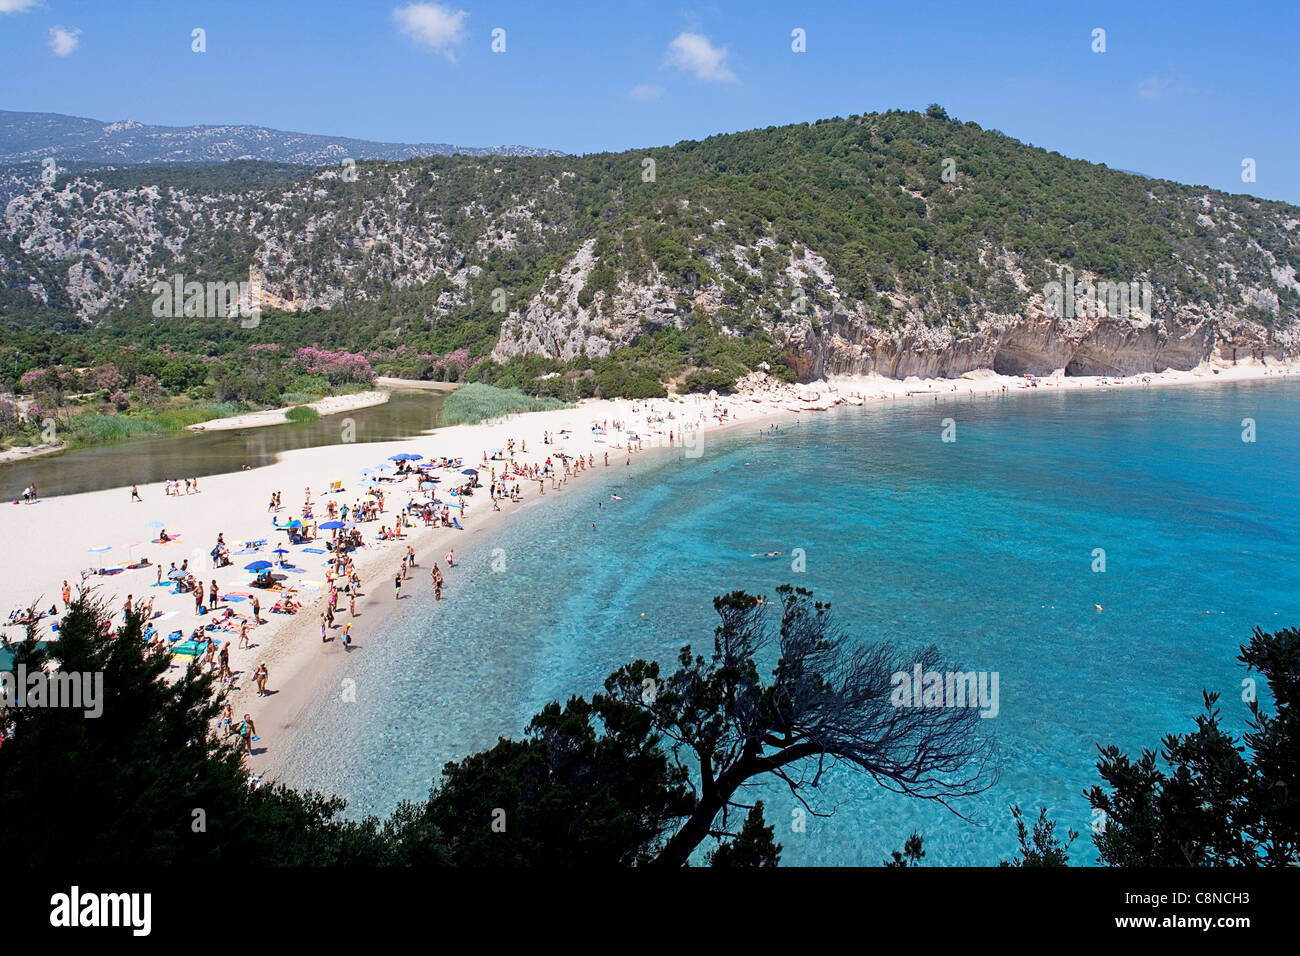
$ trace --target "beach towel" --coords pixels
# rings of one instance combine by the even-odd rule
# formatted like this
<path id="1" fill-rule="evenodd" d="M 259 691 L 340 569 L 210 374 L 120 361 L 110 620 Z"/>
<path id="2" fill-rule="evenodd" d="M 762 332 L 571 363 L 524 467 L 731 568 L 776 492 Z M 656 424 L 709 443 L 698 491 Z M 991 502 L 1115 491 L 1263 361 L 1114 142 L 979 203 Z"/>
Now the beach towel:
<path id="1" fill-rule="evenodd" d="M 464 530 L 462 526 L 459 523 L 456 517 L 452 516 L 452 522 L 456 529 L 460 530 Z"/>
<path id="2" fill-rule="evenodd" d="M 322 554 L 326 553 L 324 549 L 310 548 L 304 548 L 303 551 L 304 553 L 315 554 Z"/>

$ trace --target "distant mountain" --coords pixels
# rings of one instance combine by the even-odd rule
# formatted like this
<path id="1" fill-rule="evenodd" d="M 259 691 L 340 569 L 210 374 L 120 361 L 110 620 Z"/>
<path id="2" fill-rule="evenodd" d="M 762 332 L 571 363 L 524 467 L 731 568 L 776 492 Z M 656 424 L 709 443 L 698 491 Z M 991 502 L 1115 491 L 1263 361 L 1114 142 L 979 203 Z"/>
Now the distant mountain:
<path id="1" fill-rule="evenodd" d="M 108 123 L 98 120 L 51 113 L 0 111 L 0 162 L 24 162 L 53 157 L 60 165 L 72 162 L 142 164 L 206 163 L 245 159 L 308 165 L 334 165 L 347 158 L 397 161 L 437 155 L 559 156 L 559 151 L 521 146 L 469 147 L 432 143 L 402 144 L 281 131 L 262 127 L 238 125 L 171 127 L 146 125 L 130 120 Z"/>

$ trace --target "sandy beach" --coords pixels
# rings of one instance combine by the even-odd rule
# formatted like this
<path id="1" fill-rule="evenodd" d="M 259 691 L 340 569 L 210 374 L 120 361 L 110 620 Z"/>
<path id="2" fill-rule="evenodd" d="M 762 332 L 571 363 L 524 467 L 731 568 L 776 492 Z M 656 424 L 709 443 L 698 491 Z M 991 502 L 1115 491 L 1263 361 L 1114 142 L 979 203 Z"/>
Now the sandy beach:
<path id="1" fill-rule="evenodd" d="M 293 406 L 281 407 L 201 422 L 186 427 L 194 431 L 213 431 L 252 428 L 287 423 L 287 414 Z M 321 417 L 383 404 L 389 400 L 390 392 L 381 389 L 343 395 L 331 396 L 302 406 L 315 410 Z"/>
<path id="2" fill-rule="evenodd" d="M 299 567 L 284 583 L 296 586 L 304 608 L 295 615 L 270 614 L 277 595 L 260 591 L 264 623 L 251 631 L 252 648 L 236 649 L 237 632 L 217 635 L 231 643 L 231 666 L 239 680 L 231 699 L 236 717 L 250 713 L 262 738 L 249 764 L 259 772 L 271 772 L 290 746 L 302 715 L 335 687 L 334 678 L 349 653 L 364 654 L 367 641 L 382 640 L 384 618 L 394 609 L 393 578 L 409 545 L 419 561 L 404 585 L 406 593 L 427 591 L 432 562 L 442 565 L 448 588 L 474 587 L 445 566 L 446 550 L 488 540 L 501 522 L 581 487 L 609 469 L 644 467 L 654 450 L 695 456 L 723 429 L 764 426 L 823 408 L 933 397 L 936 401 L 1024 389 L 1127 388 L 1285 378 L 1295 367 L 1243 363 L 1119 379 L 1070 378 L 1060 374 L 1031 381 L 979 371 L 957 379 L 900 381 L 873 377 L 853 377 L 795 386 L 752 375 L 740 394 L 718 398 L 696 395 L 646 401 L 590 400 L 573 407 L 436 430 L 404 441 L 333 445 L 286 452 L 271 466 L 199 479 L 197 493 L 165 496 L 163 482 L 139 486 L 141 502 L 133 501 L 130 486 L 5 506 L 5 536 L 11 546 L 0 551 L 0 596 L 5 614 L 14 607 L 63 608 L 59 595 L 64 579 L 76 589 L 84 569 L 121 567 L 147 556 L 150 566 L 84 579 L 119 617 L 128 594 L 137 600 L 153 598 L 159 632 L 190 631 L 200 624 L 192 596 L 155 585 L 158 566 L 187 560 L 205 585 L 215 579 L 221 594 L 250 592 L 249 561 L 275 559 L 270 552 L 286 539 L 272 524 L 300 516 L 308 487 L 320 522 L 330 483 L 340 481 L 343 489 L 332 500 L 350 506 L 364 497 L 360 475 L 400 453 L 463 459 L 465 467 L 479 467 L 484 485 L 493 468 L 499 476 L 506 462 L 491 456 L 516 441 L 516 462 L 534 466 L 554 454 L 593 456 L 594 466 L 559 487 L 520 478 L 521 498 L 494 511 L 485 486 L 471 498 L 460 521 L 465 530 L 412 527 L 400 541 L 375 541 L 379 524 L 390 524 L 416 487 L 414 479 L 382 483 L 386 507 L 379 521 L 358 524 L 367 546 L 353 553 L 363 590 L 353 631 L 359 648 L 348 652 L 336 634 L 324 645 L 319 638 L 320 617 L 328 597 L 324 566 L 323 539 L 290 549 L 288 560 Z M 214 570 L 208 554 L 221 533 L 232 551 L 232 565 Z M 259 697 L 249 675 L 263 661 L 269 666 L 271 695 Z M 239 615 L 251 615 L 249 602 L 223 602 Z M 273 515 L 267 503 L 277 490 L 284 507 Z M 7 639 L 21 638 L 22 627 L 4 627 Z M 268 544 L 243 554 L 243 543 L 260 540 Z M 158 522 L 174 540 L 160 545 Z M 51 636 L 48 617 L 38 627 L 44 637 Z M 555 434 L 555 444 L 542 443 L 546 432 Z M 602 434 L 592 429 L 596 422 L 609 424 Z M 343 601 L 340 625 L 349 618 Z"/>

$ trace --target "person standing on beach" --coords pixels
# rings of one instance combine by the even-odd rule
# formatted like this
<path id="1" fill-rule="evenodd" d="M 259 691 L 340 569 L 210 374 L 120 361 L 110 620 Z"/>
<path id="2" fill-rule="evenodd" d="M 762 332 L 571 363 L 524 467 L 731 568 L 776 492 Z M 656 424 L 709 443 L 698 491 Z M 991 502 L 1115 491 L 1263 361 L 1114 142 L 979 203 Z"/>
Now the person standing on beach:
<path id="1" fill-rule="evenodd" d="M 401 582 L 402 578 L 400 573 L 395 575 L 394 583 L 395 585 L 395 600 L 400 600 Z"/>
<path id="2" fill-rule="evenodd" d="M 71 589 L 67 580 L 65 579 L 62 586 L 62 599 L 66 609 L 70 605 L 71 593 Z"/>
<path id="3" fill-rule="evenodd" d="M 454 566 L 454 550 L 449 550 L 446 556 L 446 560 L 449 568 Z"/>
<path id="4" fill-rule="evenodd" d="M 135 502 L 142 502 L 142 499 L 139 494 L 137 486 L 133 485 L 131 493 L 131 500 Z"/>
<path id="5" fill-rule="evenodd" d="M 327 626 L 325 614 L 321 613 L 320 626 L 321 639 L 323 643 L 327 641 Z"/>
<path id="6" fill-rule="evenodd" d="M 343 643 L 346 651 L 350 652 L 351 640 L 351 632 L 352 622 L 350 621 L 344 624 Z"/>
<path id="7" fill-rule="evenodd" d="M 258 598 L 255 594 L 252 599 L 252 605 L 254 622 L 255 626 L 261 624 L 260 613 L 260 603 Z"/>
<path id="8" fill-rule="evenodd" d="M 251 755 L 252 748 L 251 745 L 256 736 L 256 729 L 249 714 L 245 714 L 239 726 L 238 732 L 241 738 L 241 743 L 248 754 Z"/>

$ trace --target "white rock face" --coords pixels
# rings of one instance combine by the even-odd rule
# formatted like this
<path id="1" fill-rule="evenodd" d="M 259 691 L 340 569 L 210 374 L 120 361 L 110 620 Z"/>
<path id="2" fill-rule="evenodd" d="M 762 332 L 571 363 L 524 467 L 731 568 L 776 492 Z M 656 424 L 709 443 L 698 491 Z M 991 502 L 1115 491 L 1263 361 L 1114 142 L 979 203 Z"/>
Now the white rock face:
<path id="1" fill-rule="evenodd" d="M 690 237 L 692 276 L 656 260 L 626 268 L 614 253 L 603 263 L 600 250 L 622 238 L 569 209 L 581 194 L 573 173 L 562 169 L 521 184 L 503 167 L 420 169 L 413 165 L 357 166 L 365 190 L 353 188 L 337 167 L 257 189 L 200 191 L 177 185 L 107 186 L 95 173 L 60 181 L 58 187 L 0 178 L 2 207 L 0 265 L 11 286 L 90 320 L 145 294 L 158 279 L 238 280 L 255 273 L 261 305 L 294 311 L 365 301 L 387 303 L 394 290 L 430 290 L 415 321 L 472 315 L 499 319 L 484 303 L 484 276 L 520 274 L 529 262 L 560 262 L 540 284 L 504 290 L 506 304 L 492 356 L 500 362 L 527 352 L 561 360 L 602 357 L 662 328 L 686 329 L 703 313 L 724 336 L 766 332 L 784 351 L 800 379 L 837 374 L 942 377 L 987 367 L 1002 372 L 1121 374 L 1190 368 L 1212 355 L 1244 351 L 1278 356 L 1295 350 L 1300 237 L 1291 218 L 1262 231 L 1211 196 L 1199 197 L 1197 221 L 1225 250 L 1222 262 L 1181 278 L 1209 293 L 1157 292 L 1150 308 L 1117 315 L 1106 302 L 1068 317 L 1049 314 L 1043 291 L 1029 277 L 1063 264 L 1026 262 L 1007 249 L 977 246 L 988 284 L 959 295 L 936 290 L 966 282 L 940 254 L 935 279 L 914 288 L 865 288 L 862 277 L 834 275 L 832 250 L 776 242 L 775 234 L 737 235 L 729 230 L 730 211 L 705 208 L 704 200 L 679 201 L 661 211 Z M 206 275 L 203 270 L 214 245 L 247 251 L 233 274 Z M 1180 288 L 1167 277 L 1078 275 L 1078 281 L 1161 279 L 1159 290 Z M 435 201 L 454 184 L 476 198 L 451 208 Z"/>

